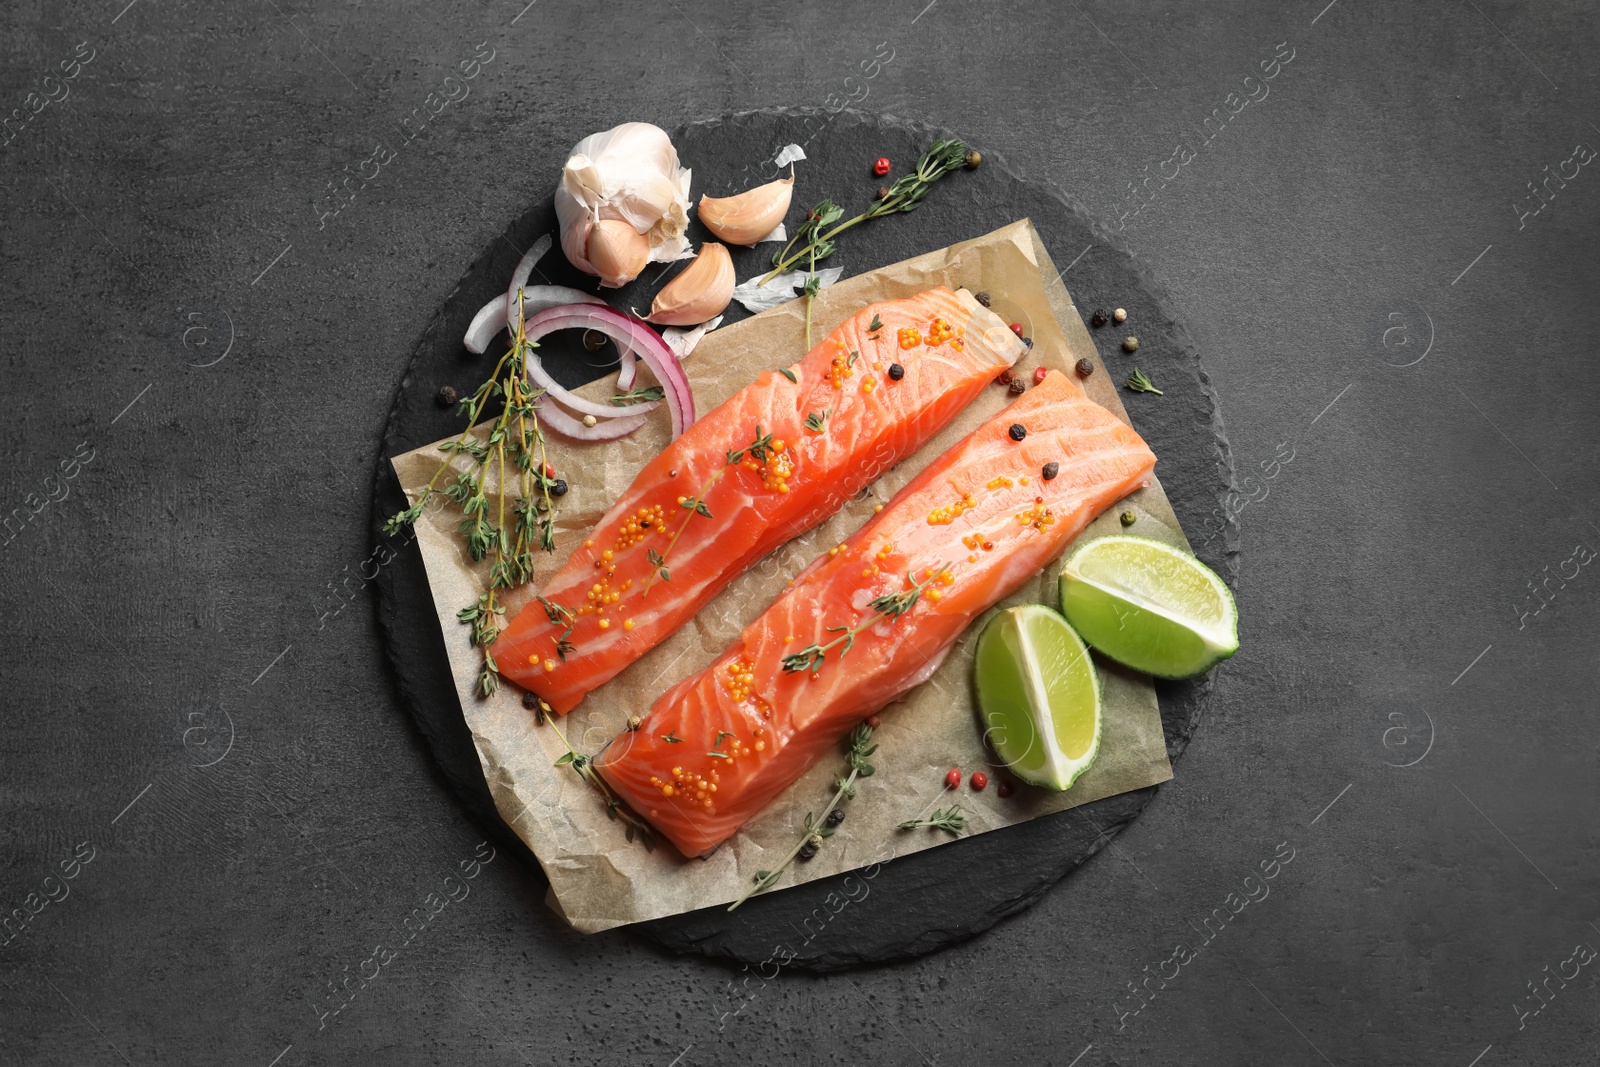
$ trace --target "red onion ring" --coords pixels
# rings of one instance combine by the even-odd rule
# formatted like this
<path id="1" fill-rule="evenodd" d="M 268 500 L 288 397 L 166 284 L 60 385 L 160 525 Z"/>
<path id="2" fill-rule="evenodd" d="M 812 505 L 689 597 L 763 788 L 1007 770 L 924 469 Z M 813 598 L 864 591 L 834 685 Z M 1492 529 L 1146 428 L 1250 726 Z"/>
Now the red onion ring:
<path id="1" fill-rule="evenodd" d="M 622 406 L 588 400 L 569 391 L 558 383 L 543 366 L 536 351 L 526 352 L 525 366 L 529 377 L 553 399 L 578 413 L 592 415 L 599 419 L 613 419 L 629 415 L 644 415 L 654 410 L 660 405 L 660 401 L 649 401 L 631 405 Z"/>
<path id="2" fill-rule="evenodd" d="M 648 415 L 639 415 L 613 418 L 607 421 L 601 421 L 592 427 L 587 426 L 552 403 L 536 403 L 539 419 L 545 427 L 566 437 L 587 441 L 600 441 L 615 440 L 631 433 L 647 421 Z"/>
<path id="3" fill-rule="evenodd" d="M 617 384 L 618 391 L 625 393 L 632 389 L 635 381 L 638 360 L 629 347 L 619 345 L 620 353 L 620 365 L 618 373 Z"/>
<path id="4" fill-rule="evenodd" d="M 629 349 L 641 359 L 663 386 L 666 404 L 671 415 L 672 437 L 677 438 L 695 419 L 693 395 L 683 370 L 676 357 L 656 333 L 646 325 L 607 306 L 583 303 L 566 305 L 542 311 L 526 321 L 523 334 L 531 341 L 561 329 L 594 329 L 608 336 L 622 349 Z M 639 408 L 622 409 L 630 418 L 611 418 L 611 424 L 631 421 Z"/>
<path id="5" fill-rule="evenodd" d="M 464 336 L 464 345 L 471 352 L 480 354 L 486 351 L 496 335 L 508 325 L 507 310 L 510 305 L 510 297 L 505 293 L 494 298 L 476 313 Z M 523 309 L 525 315 L 540 312 L 555 307 L 573 304 L 605 304 L 602 298 L 569 287 L 551 285 L 524 288 Z"/>
<path id="6" fill-rule="evenodd" d="M 525 317 L 526 311 L 525 307 L 519 308 L 518 292 L 524 288 L 537 261 L 547 253 L 553 244 L 552 236 L 546 233 L 536 240 L 519 260 L 513 272 L 507 291 L 507 319 L 512 335 L 515 336 L 517 328 Z"/>

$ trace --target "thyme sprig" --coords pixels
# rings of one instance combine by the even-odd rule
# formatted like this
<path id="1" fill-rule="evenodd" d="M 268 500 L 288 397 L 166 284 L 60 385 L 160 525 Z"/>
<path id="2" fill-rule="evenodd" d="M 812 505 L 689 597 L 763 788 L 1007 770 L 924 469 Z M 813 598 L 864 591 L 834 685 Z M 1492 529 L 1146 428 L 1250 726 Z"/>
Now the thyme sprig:
<path id="1" fill-rule="evenodd" d="M 658 575 L 664 581 L 670 581 L 670 574 L 666 566 L 665 557 L 652 548 L 647 550 L 647 560 L 651 564 L 654 574 Z"/>
<path id="2" fill-rule="evenodd" d="M 832 799 L 823 809 L 824 813 L 832 811 L 845 801 L 854 798 L 856 784 L 862 778 L 871 777 L 876 771 L 869 759 L 877 750 L 877 745 L 871 743 L 873 729 L 864 722 L 857 725 L 848 738 L 846 757 L 848 774 L 835 779 L 835 793 Z M 822 840 L 833 835 L 834 827 L 827 825 L 825 818 L 820 819 L 808 811 L 803 820 L 804 832 L 799 841 L 774 869 L 757 871 L 750 886 L 726 909 L 731 912 L 752 896 L 769 888 L 778 882 L 784 872 L 807 844 L 820 845 Z"/>
<path id="3" fill-rule="evenodd" d="M 646 597 L 658 576 L 663 581 L 670 581 L 667 559 L 681 536 L 696 515 L 708 518 L 714 517 L 704 499 L 729 466 L 740 463 L 747 454 L 759 463 L 766 463 L 774 451 L 772 434 L 764 432 L 761 425 L 757 424 L 752 442 L 741 448 L 725 453 L 725 465 L 714 472 L 696 495 L 686 497 L 679 501 L 679 506 L 689 512 L 670 538 L 665 551 L 658 553 L 653 549 L 647 549 L 647 558 L 653 568 L 641 592 L 641 598 Z"/>
<path id="4" fill-rule="evenodd" d="M 831 408 L 826 408 L 819 412 L 813 412 L 807 415 L 804 421 L 806 428 L 814 432 L 819 433 L 823 431 L 826 421 L 831 414 Z"/>
<path id="5" fill-rule="evenodd" d="M 555 481 L 546 475 L 546 445 L 537 413 L 537 402 L 545 391 L 528 386 L 525 371 L 527 354 L 538 346 L 527 338 L 519 316 L 511 346 L 500 358 L 490 376 L 459 405 L 468 425 L 456 440 L 439 446 L 446 457 L 412 505 L 387 519 L 383 528 L 387 535 L 415 522 L 436 494 L 460 506 L 462 518 L 457 528 L 475 562 L 490 557 L 489 588 L 474 604 L 457 612 L 458 620 L 471 626 L 471 642 L 483 652 L 476 687 L 482 697 L 492 696 L 500 686 L 500 672 L 490 649 L 501 633 L 505 609 L 499 593 L 526 584 L 534 574 L 534 549 L 554 551 L 554 511 L 550 496 Z M 491 401 L 503 398 L 503 406 L 482 442 L 473 437 L 473 428 Z M 492 500 L 484 485 L 492 467 L 497 475 L 497 489 Z M 464 455 L 471 462 L 466 470 L 455 467 L 454 460 Z M 455 478 L 440 484 L 447 471 Z"/>
<path id="6" fill-rule="evenodd" d="M 956 804 L 945 810 L 935 810 L 928 817 L 908 820 L 899 824 L 900 830 L 912 830 L 924 827 L 942 830 L 958 837 L 964 828 L 964 815 L 960 806 Z"/>
<path id="7" fill-rule="evenodd" d="M 783 657 L 782 668 L 787 673 L 811 670 L 814 675 L 820 670 L 829 652 L 842 645 L 837 657 L 842 659 L 852 648 L 856 636 L 883 620 L 894 621 L 912 609 L 926 588 L 944 569 L 944 563 L 940 562 L 924 572 L 926 576 L 921 582 L 916 580 L 914 571 L 908 573 L 905 578 L 911 587 L 892 593 L 884 594 L 868 602 L 874 613 L 856 626 L 826 626 L 827 632 L 843 635 L 823 644 L 813 644 L 793 654 Z"/>
<path id="8" fill-rule="evenodd" d="M 807 280 L 803 288 L 803 295 L 805 299 L 805 327 L 807 352 L 812 348 L 812 311 L 814 299 L 820 291 L 821 285 L 821 280 L 816 274 L 816 250 L 814 245 L 811 252 Z"/>
<path id="9" fill-rule="evenodd" d="M 664 399 L 664 387 L 657 385 L 634 389 L 623 393 L 615 394 L 610 401 L 614 406 L 629 406 L 634 404 L 652 401 L 659 401 Z"/>
<path id="10" fill-rule="evenodd" d="M 936 181 L 963 164 L 967 148 L 960 140 L 937 140 L 921 158 L 915 171 L 900 178 L 889 188 L 887 196 L 874 202 L 862 213 L 840 224 L 843 209 L 830 200 L 823 200 L 812 209 L 791 240 L 773 257 L 774 269 L 761 279 L 760 284 L 765 284 L 777 275 L 792 269 L 803 261 L 808 261 L 813 274 L 817 262 L 826 259 L 835 250 L 838 236 L 857 224 L 890 214 L 911 212 L 918 207 Z M 810 302 L 808 298 L 808 324 Z"/>
<path id="11" fill-rule="evenodd" d="M 625 825 L 625 837 L 630 844 L 637 836 L 648 850 L 652 850 L 656 841 L 656 832 L 652 826 L 627 807 L 593 767 L 593 757 L 576 751 L 551 717 L 548 722 L 566 749 L 566 753 L 557 759 L 554 766 L 570 766 L 587 784 L 601 795 L 606 807 L 607 816 L 614 821 L 620 819 Z"/>
<path id="12" fill-rule="evenodd" d="M 1151 393 L 1159 395 L 1165 395 L 1160 389 L 1156 388 L 1152 381 L 1142 370 L 1136 368 L 1124 384 L 1129 391 Z"/>
<path id="13" fill-rule="evenodd" d="M 757 423 L 755 434 L 751 444 L 739 449 L 729 451 L 726 455 L 727 466 L 741 462 L 747 453 L 759 463 L 766 463 L 770 455 L 774 451 L 773 446 L 774 439 L 772 433 L 764 433 L 761 424 Z"/>
<path id="14" fill-rule="evenodd" d="M 698 494 L 681 499 L 678 505 L 687 511 L 683 521 L 672 535 L 664 552 L 657 553 L 654 549 L 647 549 L 647 558 L 653 568 L 641 592 L 641 598 L 647 597 L 657 577 L 664 581 L 670 581 L 669 571 L 666 565 L 667 559 L 681 536 L 696 515 L 711 518 L 712 514 L 703 499 L 722 475 L 723 469 L 718 469 L 707 481 Z"/>

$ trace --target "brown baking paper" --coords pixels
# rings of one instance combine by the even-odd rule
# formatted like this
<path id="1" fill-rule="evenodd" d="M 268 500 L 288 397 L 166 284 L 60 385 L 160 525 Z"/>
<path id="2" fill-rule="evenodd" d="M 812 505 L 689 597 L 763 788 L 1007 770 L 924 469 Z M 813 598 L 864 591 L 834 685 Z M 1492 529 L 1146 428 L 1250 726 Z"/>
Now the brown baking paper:
<path id="1" fill-rule="evenodd" d="M 591 932 L 729 902 L 798 842 L 807 812 L 822 815 L 844 756 L 825 758 L 708 859 L 685 859 L 664 841 L 651 850 L 625 840 L 623 822 L 609 820 L 597 793 L 569 767 L 553 765 L 565 750 L 551 725 L 537 726 L 514 684 L 485 700 L 474 692 L 480 659 L 455 613 L 486 589 L 487 563 L 473 564 L 455 531 L 460 516 L 452 504 L 427 509 L 415 525 L 464 714 L 500 815 L 534 852 L 550 880 L 549 902 L 576 930 Z M 881 713 L 875 776 L 861 781 L 847 820 L 810 863 L 792 865 L 774 890 L 951 842 L 949 835 L 933 830 L 900 831 L 897 824 L 958 801 L 966 814 L 966 837 L 1170 779 L 1155 691 L 1146 678 L 1099 661 L 1105 690 L 1103 737 L 1097 763 L 1065 794 L 1022 787 L 1002 801 L 993 785 L 983 793 L 944 790 L 945 771 L 989 767 L 972 694 L 971 657 L 986 614 L 966 633 L 931 679 Z M 843 541 L 917 472 L 1003 407 L 1010 396 L 999 386 L 987 390 L 926 446 L 893 469 L 826 523 L 778 550 L 735 580 L 688 625 L 556 722 L 579 752 L 596 753 L 672 683 L 708 665 L 805 565 L 826 549 Z M 1118 394 L 1030 221 L 1023 220 L 981 237 L 840 282 L 815 298 L 812 335 L 818 339 L 868 302 L 910 296 L 939 284 L 986 292 L 1005 322 L 1021 322 L 1035 346 L 1020 365 L 1026 375 L 1039 365 L 1068 371 L 1082 357 L 1098 368 L 1086 384 L 1090 396 L 1126 422 Z M 550 574 L 669 437 L 664 415 L 618 443 L 588 444 L 547 435 L 551 461 L 572 488 L 558 508 L 557 549 L 539 568 Z M 700 413 L 717 406 L 764 369 L 796 361 L 805 348 L 803 303 L 797 300 L 707 335 L 685 364 Z M 1130 507 L 1139 515 L 1138 532 L 1188 546 L 1156 479 L 1091 525 L 1083 538 L 1119 530 L 1117 512 Z M 401 484 L 414 500 L 442 459 L 435 445 L 393 460 Z M 1054 603 L 1058 562 L 1004 603 Z M 609 379 L 578 391 L 596 400 L 610 396 L 613 383 Z M 512 614 L 533 597 L 531 588 L 510 599 Z"/>

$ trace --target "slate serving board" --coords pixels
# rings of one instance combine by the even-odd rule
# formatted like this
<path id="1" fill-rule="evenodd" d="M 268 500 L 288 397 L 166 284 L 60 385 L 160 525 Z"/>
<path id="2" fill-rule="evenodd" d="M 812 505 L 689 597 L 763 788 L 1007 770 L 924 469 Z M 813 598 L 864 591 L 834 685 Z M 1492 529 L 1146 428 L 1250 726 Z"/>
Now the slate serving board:
<path id="1" fill-rule="evenodd" d="M 1232 480 L 1232 461 L 1219 407 L 1194 343 L 1169 312 L 1161 288 L 1122 246 L 1059 189 L 1017 178 L 988 153 L 981 167 L 941 182 L 915 214 L 867 223 L 845 234 L 829 264 L 854 275 L 983 233 L 1019 218 L 1031 216 L 1080 309 L 1121 306 L 1131 314 L 1129 330 L 1091 330 L 1110 372 L 1125 376 L 1133 362 L 1117 347 L 1124 333 L 1137 331 L 1140 363 L 1157 380 L 1166 395 L 1128 397 L 1129 416 L 1159 457 L 1162 485 L 1199 556 L 1235 585 L 1239 566 L 1238 530 L 1222 500 Z M 732 915 L 717 907 L 625 928 L 666 948 L 759 965 L 780 953 L 786 967 L 820 972 L 914 957 L 980 933 L 1004 917 L 1026 908 L 1140 814 L 1158 790 L 1151 787 L 891 861 L 876 872 L 865 895 L 836 911 L 823 906 L 831 891 L 837 909 L 844 875 L 754 897 Z M 790 215 L 827 194 L 851 211 L 867 203 L 881 182 L 869 173 L 872 160 L 887 155 L 903 174 L 936 137 L 951 135 L 892 117 L 845 111 L 785 110 L 741 113 L 672 131 L 682 161 L 695 169 L 693 195 L 726 195 L 774 176 L 765 162 L 789 142 L 804 145 L 803 182 Z M 472 356 L 460 339 L 474 312 L 504 286 L 522 250 L 557 225 L 546 198 L 511 223 L 469 269 L 419 339 L 389 415 L 375 476 L 372 531 L 378 541 L 384 519 L 405 505 L 388 460 L 459 429 L 459 418 L 434 402 L 442 384 L 468 393 L 492 367 L 489 356 Z M 419 551 L 410 543 L 375 578 L 378 621 L 398 694 L 461 802 L 506 848 L 532 858 L 496 813 L 456 696 Z M 1213 692 L 1215 672 L 1199 681 L 1158 685 L 1169 758 L 1178 761 Z M 574 386 L 612 372 L 614 353 L 589 354 L 568 337 L 542 346 L 545 363 L 565 385 Z M 594 291 L 594 280 L 568 266 L 556 244 L 532 278 Z M 634 285 L 604 294 L 618 307 L 647 308 L 664 266 L 654 265 Z M 762 272 L 777 244 L 733 252 L 739 279 Z M 538 185 L 553 188 L 565 150 L 537 154 L 549 180 Z M 529 893 L 545 892 L 535 863 L 529 862 Z M 689 234 L 696 245 L 709 236 L 695 221 Z M 734 304 L 726 321 L 746 317 Z"/>

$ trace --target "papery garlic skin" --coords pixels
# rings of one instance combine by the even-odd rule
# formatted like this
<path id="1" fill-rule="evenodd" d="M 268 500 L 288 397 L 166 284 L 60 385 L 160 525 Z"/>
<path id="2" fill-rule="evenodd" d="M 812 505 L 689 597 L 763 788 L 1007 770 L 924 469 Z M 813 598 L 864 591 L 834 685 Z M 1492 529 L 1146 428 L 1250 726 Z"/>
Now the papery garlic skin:
<path id="1" fill-rule="evenodd" d="M 726 198 L 702 197 L 697 207 L 698 217 L 714 235 L 731 244 L 751 246 L 769 237 L 782 223 L 791 203 L 794 179 L 792 175 Z"/>
<path id="2" fill-rule="evenodd" d="M 688 218 L 688 195 L 692 171 L 680 167 L 676 151 L 664 130 L 648 123 L 630 122 L 582 139 L 571 151 L 554 196 L 564 254 L 580 270 L 600 276 L 602 286 L 619 287 L 633 280 L 646 262 L 681 259 L 690 249 L 684 233 Z M 595 262 L 592 247 L 596 225 L 605 219 L 625 223 L 645 239 L 649 254 L 632 272 L 605 269 Z M 623 242 L 615 227 L 603 241 L 602 257 L 611 268 L 637 260 L 635 242 Z M 628 255 L 618 256 L 626 244 Z"/>
<path id="3" fill-rule="evenodd" d="M 657 294 L 647 321 L 668 326 L 688 326 L 700 324 L 722 313 L 731 301 L 736 279 L 730 254 L 725 246 L 714 242 L 706 242 L 693 262 Z"/>

